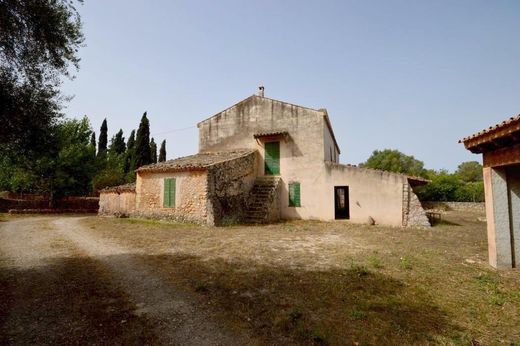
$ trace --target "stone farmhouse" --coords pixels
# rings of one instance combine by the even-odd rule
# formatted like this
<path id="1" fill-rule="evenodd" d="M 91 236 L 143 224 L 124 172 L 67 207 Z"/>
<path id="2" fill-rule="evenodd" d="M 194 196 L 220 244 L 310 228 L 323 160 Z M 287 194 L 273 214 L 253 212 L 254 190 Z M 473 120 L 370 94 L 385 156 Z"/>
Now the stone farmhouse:
<path id="1" fill-rule="evenodd" d="M 128 205 L 129 197 L 120 198 L 129 189 L 113 188 L 104 190 L 100 197 L 100 214 L 128 214 L 138 216 L 168 218 L 218 225 L 234 222 L 264 223 L 286 219 L 348 220 L 352 222 L 400 226 L 429 226 L 428 219 L 413 189 L 428 182 L 424 179 L 388 172 L 339 164 L 340 150 L 326 109 L 313 109 L 264 97 L 262 86 L 259 92 L 199 123 L 199 154 L 140 167 L 136 172 L 135 205 Z"/>

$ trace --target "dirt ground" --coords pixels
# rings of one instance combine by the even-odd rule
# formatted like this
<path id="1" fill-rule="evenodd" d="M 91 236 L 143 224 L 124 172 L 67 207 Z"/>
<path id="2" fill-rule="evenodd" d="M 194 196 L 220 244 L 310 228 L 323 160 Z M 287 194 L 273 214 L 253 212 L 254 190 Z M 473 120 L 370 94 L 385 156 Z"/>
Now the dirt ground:
<path id="1" fill-rule="evenodd" d="M 0 217 L 0 344 L 135 344 L 236 345 L 321 344 L 342 345 L 401 344 L 520 345 L 520 271 L 495 272 L 487 264 L 485 223 L 478 220 L 482 215 L 472 212 L 446 212 L 443 222 L 430 229 L 409 229 L 356 225 L 345 222 L 320 222 L 298 221 L 265 226 L 236 226 L 216 228 L 142 220 L 103 218 L 94 216 Z"/>

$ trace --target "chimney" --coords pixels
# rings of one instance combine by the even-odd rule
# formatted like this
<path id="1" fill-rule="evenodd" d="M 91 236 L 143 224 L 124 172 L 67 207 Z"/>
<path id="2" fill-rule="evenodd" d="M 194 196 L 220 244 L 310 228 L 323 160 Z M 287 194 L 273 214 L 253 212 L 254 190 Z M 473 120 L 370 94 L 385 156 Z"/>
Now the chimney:
<path id="1" fill-rule="evenodd" d="M 257 96 L 264 97 L 264 86 L 259 86 L 258 89 Z"/>

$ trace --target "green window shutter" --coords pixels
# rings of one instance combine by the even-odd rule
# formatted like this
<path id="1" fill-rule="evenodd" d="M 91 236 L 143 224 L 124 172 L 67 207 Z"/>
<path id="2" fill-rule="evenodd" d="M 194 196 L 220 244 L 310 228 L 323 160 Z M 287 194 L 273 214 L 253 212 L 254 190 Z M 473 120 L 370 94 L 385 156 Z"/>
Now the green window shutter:
<path id="1" fill-rule="evenodd" d="M 293 183 L 289 183 L 288 189 L 289 191 L 289 206 L 292 207 L 300 207 L 301 205 L 300 182 L 295 182 Z"/>
<path id="2" fill-rule="evenodd" d="M 278 175 L 280 172 L 280 142 L 268 142 L 264 144 L 265 150 L 265 175 Z"/>
<path id="3" fill-rule="evenodd" d="M 174 178 L 170 179 L 170 205 L 171 207 L 175 207 L 176 205 L 176 180 L 177 179 Z"/>
<path id="4" fill-rule="evenodd" d="M 175 207 L 176 184 L 176 182 L 175 178 L 165 178 L 164 181 L 164 195 L 163 206 L 166 207 Z"/>

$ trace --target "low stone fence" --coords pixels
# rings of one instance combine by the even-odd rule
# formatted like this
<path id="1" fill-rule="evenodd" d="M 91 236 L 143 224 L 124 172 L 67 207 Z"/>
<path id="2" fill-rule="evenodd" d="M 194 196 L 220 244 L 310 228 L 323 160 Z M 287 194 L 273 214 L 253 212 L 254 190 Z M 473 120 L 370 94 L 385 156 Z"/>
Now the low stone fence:
<path id="1" fill-rule="evenodd" d="M 451 211 L 449 210 L 460 211 L 466 211 L 485 212 L 485 203 L 481 202 L 453 202 L 429 201 L 421 202 L 424 208 L 425 209 L 430 210 Z"/>
<path id="2" fill-rule="evenodd" d="M 52 208 L 50 208 L 50 204 L 48 199 L 36 199 L 32 198 L 27 200 L 25 199 L 14 199 L 0 198 L 0 212 L 4 212 L 18 210 L 30 210 L 35 213 L 38 210 L 52 210 L 56 212 L 63 212 L 67 210 L 81 210 L 85 212 L 97 212 L 99 205 L 99 198 L 95 197 L 78 197 L 72 196 L 70 197 L 65 197 L 56 201 L 55 202 Z"/>

